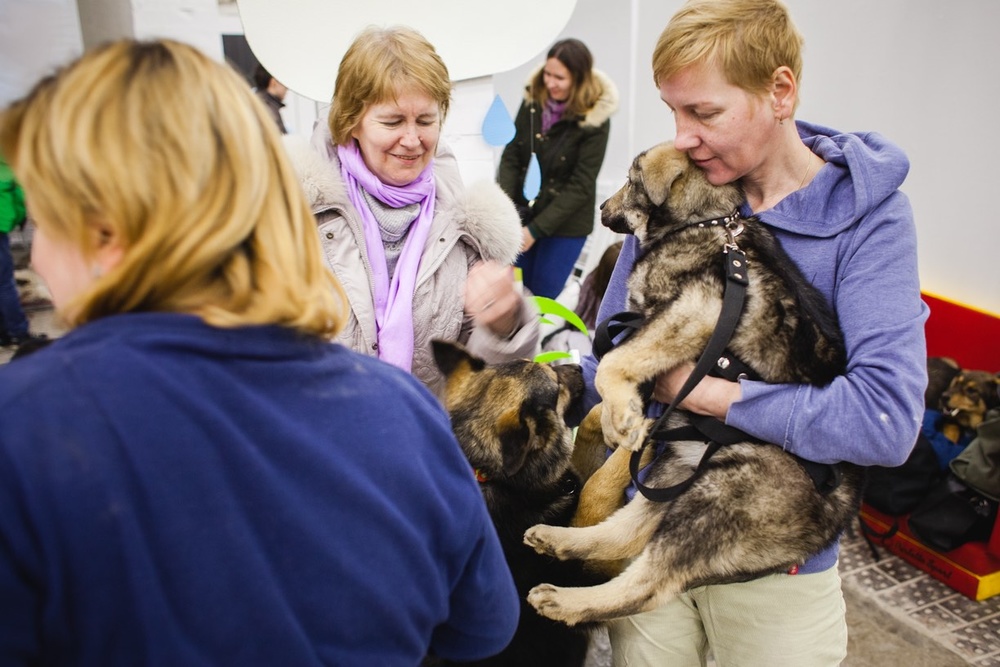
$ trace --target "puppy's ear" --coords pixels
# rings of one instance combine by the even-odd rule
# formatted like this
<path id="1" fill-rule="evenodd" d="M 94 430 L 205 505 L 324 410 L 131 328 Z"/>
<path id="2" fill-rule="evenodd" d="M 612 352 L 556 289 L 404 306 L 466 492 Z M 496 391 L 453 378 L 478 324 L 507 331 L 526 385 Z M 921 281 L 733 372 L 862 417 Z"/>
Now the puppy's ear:
<path id="1" fill-rule="evenodd" d="M 530 449 L 530 443 L 533 437 L 532 430 L 529 424 L 522 420 L 519 408 L 510 408 L 502 414 L 497 423 L 497 433 L 501 444 L 502 466 L 504 474 L 509 477 L 513 476 L 521 469 L 525 462 Z"/>
<path id="2" fill-rule="evenodd" d="M 685 164 L 684 155 L 672 150 L 650 150 L 643 158 L 641 171 L 644 188 L 647 196 L 655 206 L 661 206 L 666 202 L 672 187 L 678 178 L 684 174 Z"/>
<path id="3" fill-rule="evenodd" d="M 574 364 L 561 364 L 553 367 L 559 380 L 562 390 L 566 392 L 569 399 L 564 408 L 563 417 L 568 424 L 579 424 L 585 415 L 583 401 L 585 388 L 580 367 Z"/>
<path id="4" fill-rule="evenodd" d="M 453 375 L 458 369 L 465 368 L 469 371 L 474 372 L 481 371 L 485 366 L 485 362 L 469 353 L 464 346 L 454 342 L 435 338 L 431 343 L 434 357 L 438 367 L 447 378 Z"/>

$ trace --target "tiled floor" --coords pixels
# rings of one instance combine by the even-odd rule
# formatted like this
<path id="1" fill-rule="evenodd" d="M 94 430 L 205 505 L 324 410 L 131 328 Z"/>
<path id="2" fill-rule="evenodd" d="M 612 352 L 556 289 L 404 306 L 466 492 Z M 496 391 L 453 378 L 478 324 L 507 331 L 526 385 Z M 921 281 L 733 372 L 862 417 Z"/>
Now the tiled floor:
<path id="1" fill-rule="evenodd" d="M 859 592 L 891 616 L 911 626 L 921 634 L 961 657 L 968 664 L 980 667 L 1000 667 L 1000 596 L 977 602 L 959 593 L 883 549 L 878 549 L 880 560 L 875 562 L 868 546 L 855 529 L 845 536 L 842 546 L 840 570 L 845 585 Z"/>
<path id="2" fill-rule="evenodd" d="M 880 559 L 875 561 L 868 545 L 854 527 L 843 539 L 840 563 L 840 569 L 848 602 L 848 620 L 851 625 L 852 642 L 845 665 L 855 667 L 904 665 L 908 667 L 942 667 L 954 664 L 966 664 L 978 667 L 1000 667 L 1000 595 L 978 603 L 969 599 L 883 549 L 879 549 Z M 33 331 L 59 336 L 62 330 L 52 310 L 47 308 L 36 308 L 29 313 Z M 603 636 L 587 665 L 599 667 L 610 663 L 610 654 Z M 0 364 L 8 361 L 12 351 L 8 348 L 0 348 Z M 906 644 L 914 657 L 903 657 L 900 647 Z M 862 622 L 867 622 L 869 630 L 862 629 Z M 913 641 L 913 636 L 922 639 L 923 643 Z M 895 631 L 885 630 L 894 625 Z M 903 642 L 893 646 L 892 641 Z"/>

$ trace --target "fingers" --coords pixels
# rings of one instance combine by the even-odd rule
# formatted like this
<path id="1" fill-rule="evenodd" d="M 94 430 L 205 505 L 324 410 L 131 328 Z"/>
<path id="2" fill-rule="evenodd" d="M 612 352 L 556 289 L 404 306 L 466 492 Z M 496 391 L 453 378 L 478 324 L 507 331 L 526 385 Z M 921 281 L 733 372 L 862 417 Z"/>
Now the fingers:
<path id="1" fill-rule="evenodd" d="M 494 262 L 480 262 L 470 268 L 465 293 L 465 310 L 470 314 L 475 315 L 498 306 L 508 295 L 514 291 L 513 282 L 513 270 L 509 267 L 500 265 Z"/>
<path id="2" fill-rule="evenodd" d="M 535 238 L 531 234 L 527 227 L 522 227 L 522 243 L 520 248 L 520 252 L 522 253 L 526 252 L 532 247 L 535 242 Z"/>
<path id="3" fill-rule="evenodd" d="M 698 414 L 709 416 L 724 420 L 732 403 L 739 400 L 741 396 L 740 384 L 720 378 L 706 377 L 701 380 L 681 403 L 679 407 Z M 656 378 L 653 394 L 654 399 L 664 404 L 669 404 L 683 387 L 694 368 L 693 362 L 686 362 Z"/>
<path id="4" fill-rule="evenodd" d="M 515 287 L 512 268 L 492 262 L 481 262 L 470 268 L 465 295 L 465 311 L 473 317 L 477 325 L 488 327 L 498 335 L 506 335 L 519 323 L 520 306 L 521 298 Z"/>

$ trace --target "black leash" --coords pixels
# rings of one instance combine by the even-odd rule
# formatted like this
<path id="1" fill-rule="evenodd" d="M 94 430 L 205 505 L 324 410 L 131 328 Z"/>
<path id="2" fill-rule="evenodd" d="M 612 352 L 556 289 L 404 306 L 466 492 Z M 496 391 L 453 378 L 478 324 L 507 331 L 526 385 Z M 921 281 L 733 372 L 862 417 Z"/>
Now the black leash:
<path id="1" fill-rule="evenodd" d="M 690 226 L 725 226 L 728 238 L 723 250 L 726 273 L 722 308 L 715 329 L 689 377 L 659 418 L 654 422 L 645 441 L 630 457 L 630 475 L 638 491 L 650 501 L 665 502 L 677 498 L 691 487 L 708 467 L 710 458 L 724 446 L 744 442 L 764 442 L 713 417 L 690 414 L 690 425 L 669 429 L 662 429 L 668 418 L 701 380 L 713 371 L 735 382 L 740 376 L 757 377 L 751 369 L 726 351 L 743 310 L 749 279 L 746 256 L 734 240 L 744 230 L 738 210 L 729 217 L 694 223 Z M 642 449 L 652 442 L 679 441 L 685 440 L 703 441 L 708 445 L 693 474 L 687 479 L 671 487 L 657 488 L 646 486 L 638 478 Z M 642 315 L 634 312 L 621 312 L 600 323 L 595 333 L 594 352 L 598 359 L 614 347 L 616 338 L 624 334 L 626 338 L 643 325 Z M 808 461 L 795 456 L 798 462 L 810 476 L 818 492 L 825 495 L 837 488 L 842 481 L 842 472 L 839 466 Z"/>
<path id="2" fill-rule="evenodd" d="M 689 377 L 659 418 L 655 421 L 645 442 L 640 448 L 632 453 L 630 460 L 630 472 L 633 482 L 640 493 L 650 501 L 663 502 L 673 500 L 689 489 L 704 472 L 711 457 L 724 445 L 744 441 L 753 437 L 713 418 L 692 415 L 692 430 L 686 427 L 661 431 L 662 427 L 678 405 L 709 372 L 723 355 L 731 339 L 743 310 L 747 287 L 749 283 L 745 254 L 735 245 L 734 238 L 742 229 L 742 222 L 733 230 L 728 229 L 730 237 L 724 251 L 726 278 L 722 308 L 713 333 Z M 708 446 L 694 473 L 686 480 L 670 487 L 656 488 L 647 486 L 638 479 L 639 466 L 643 448 L 654 440 L 667 440 L 692 439 L 707 440 Z"/>

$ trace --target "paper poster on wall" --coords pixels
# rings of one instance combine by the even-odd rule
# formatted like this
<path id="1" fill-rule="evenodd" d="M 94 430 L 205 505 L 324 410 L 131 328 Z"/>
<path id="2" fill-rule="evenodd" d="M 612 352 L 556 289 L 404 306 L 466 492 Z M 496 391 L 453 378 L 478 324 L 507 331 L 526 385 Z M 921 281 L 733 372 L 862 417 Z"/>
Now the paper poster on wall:
<path id="1" fill-rule="evenodd" d="M 482 130 L 483 139 L 491 146 L 502 147 L 511 141 L 516 134 L 516 127 L 502 99 L 498 93 L 491 105 L 483 121 Z"/>
<path id="2" fill-rule="evenodd" d="M 535 57 L 553 41 L 564 28 L 577 4 L 577 0 L 508 0 L 504 3 L 472 2 L 468 0 L 438 0 L 428 3 L 414 3 L 401 0 L 369 0 L 361 4 L 354 0 L 299 0 L 289 3 L 266 0 L 236 0 L 247 41 L 260 62 L 277 78 L 297 93 L 319 102 L 329 102 L 332 97 L 337 68 L 343 54 L 356 35 L 367 26 L 406 25 L 419 31 L 435 46 L 448 68 L 453 81 L 460 81 L 494 74 L 515 68 Z"/>

